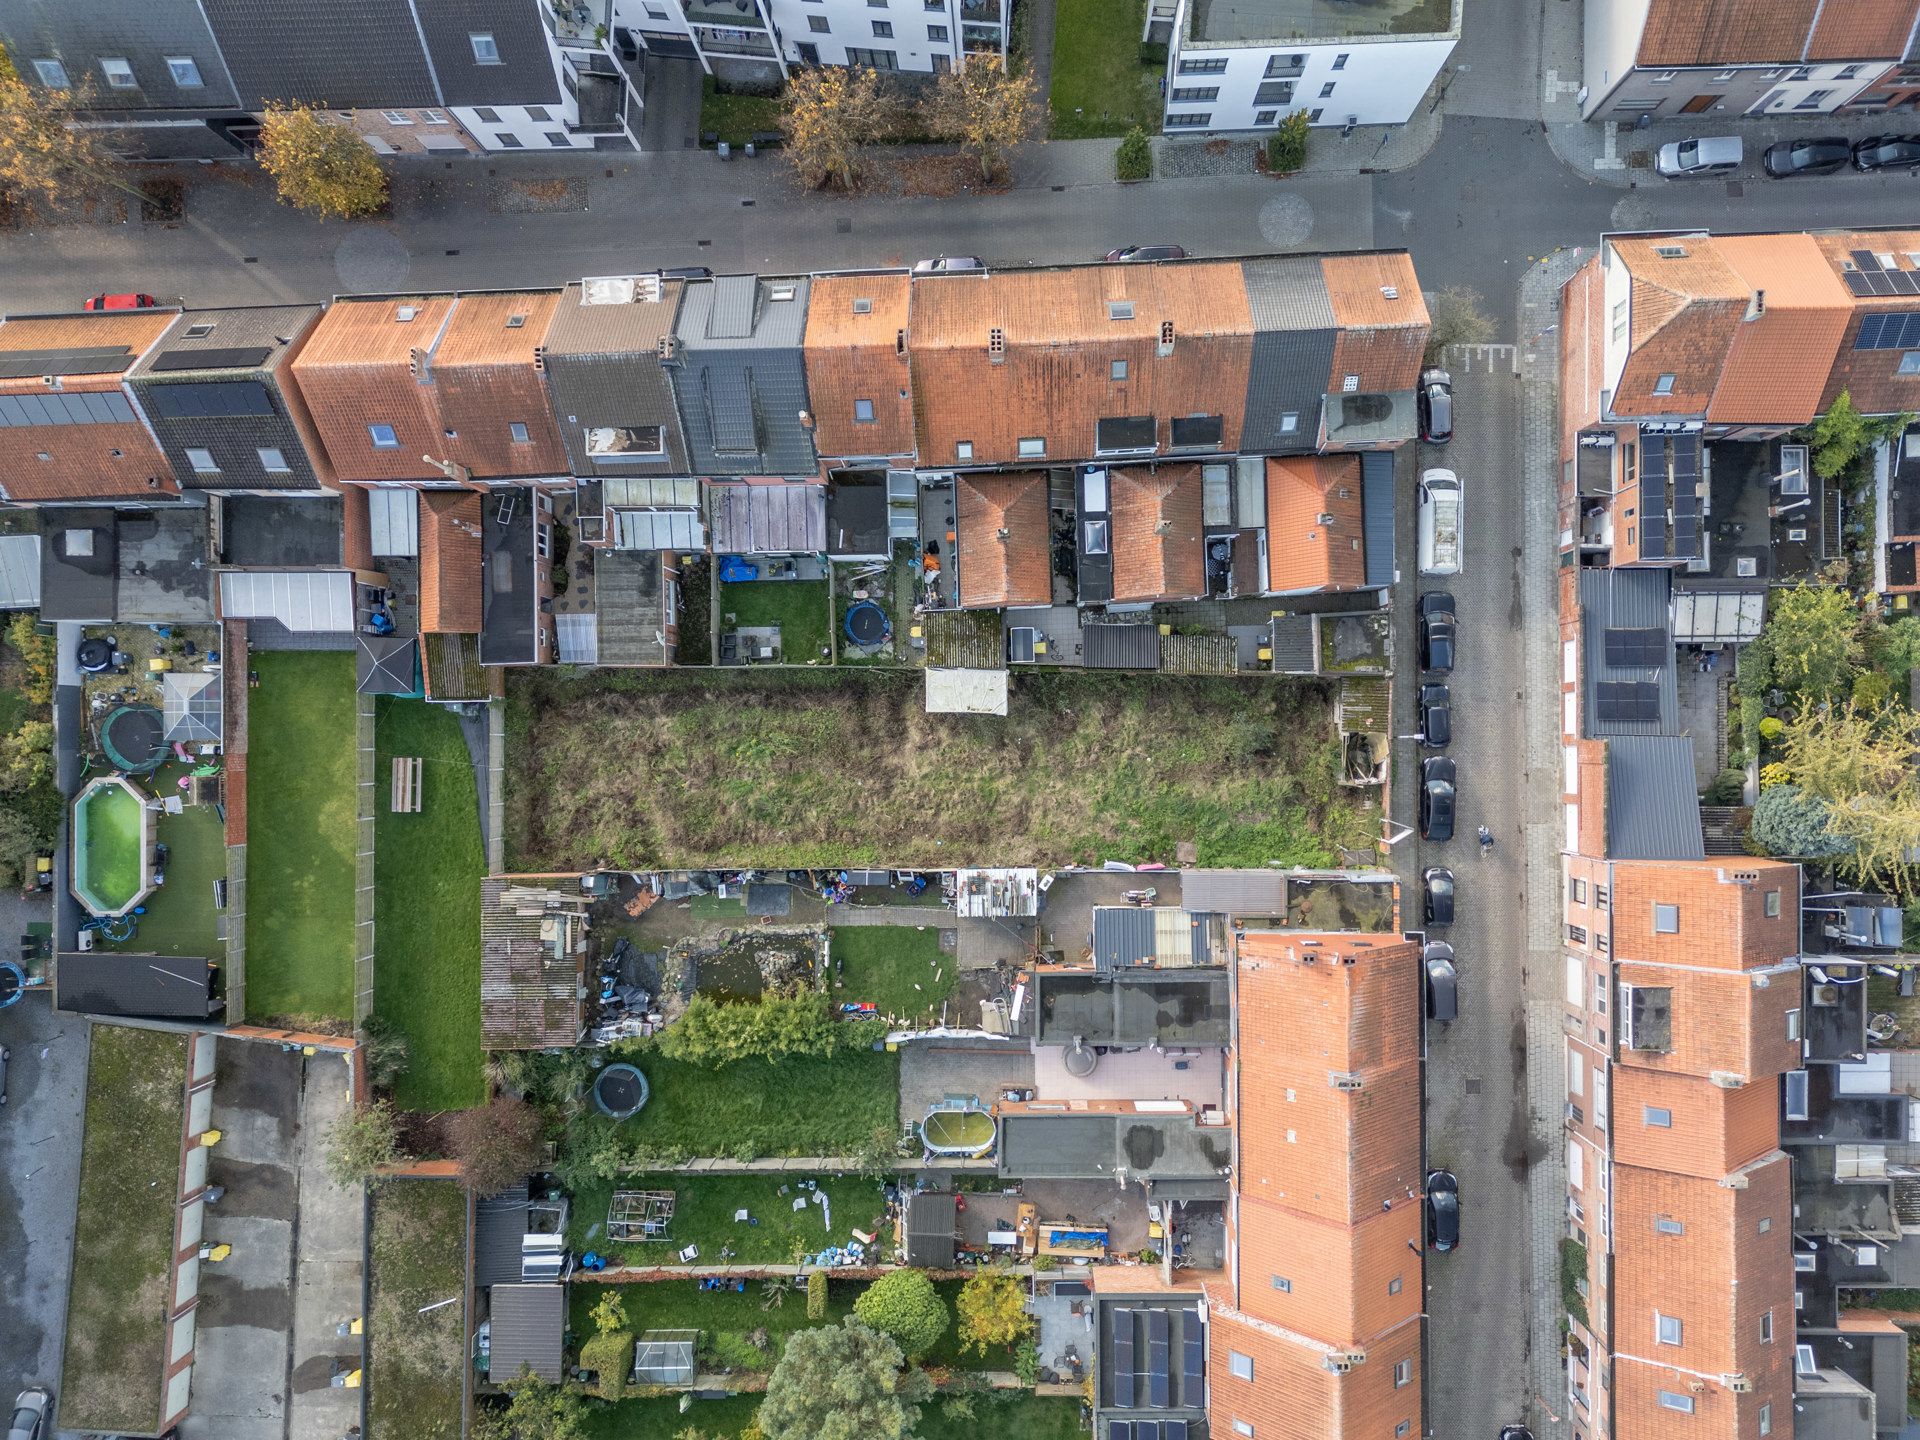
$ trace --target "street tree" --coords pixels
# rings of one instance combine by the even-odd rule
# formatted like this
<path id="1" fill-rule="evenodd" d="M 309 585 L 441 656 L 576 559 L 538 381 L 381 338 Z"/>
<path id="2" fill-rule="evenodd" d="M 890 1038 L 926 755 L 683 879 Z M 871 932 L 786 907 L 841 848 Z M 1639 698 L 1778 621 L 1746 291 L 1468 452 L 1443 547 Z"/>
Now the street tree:
<path id="1" fill-rule="evenodd" d="M 855 1300 L 854 1313 L 862 1322 L 896 1342 L 908 1360 L 916 1360 L 930 1351 L 945 1335 L 951 1321 L 950 1312 L 924 1271 L 917 1269 L 895 1269 L 884 1274 L 865 1289 Z"/>
<path id="2" fill-rule="evenodd" d="M 378 213 L 388 202 L 388 178 L 375 153 L 351 128 L 312 105 L 273 102 L 262 116 L 259 157 L 262 168 L 274 177 L 282 201 L 325 218 L 351 219 Z"/>
<path id="3" fill-rule="evenodd" d="M 1455 344 L 1476 345 L 1488 343 L 1494 335 L 1494 324 L 1482 308 L 1482 298 L 1478 292 L 1467 286 L 1449 286 L 1441 289 L 1429 296 L 1430 330 L 1425 359 L 1427 364 L 1438 364 L 1448 347 Z"/>
<path id="4" fill-rule="evenodd" d="M 20 79 L 10 64 L 0 65 L 0 194 L 19 202 L 54 207 L 68 203 L 105 184 L 143 202 L 148 197 L 117 175 L 118 158 L 103 149 L 94 132 L 71 124 L 75 115 L 86 108 L 92 93 L 89 85 L 61 91 L 32 86 Z"/>
<path id="5" fill-rule="evenodd" d="M 899 101 L 878 72 L 867 67 L 831 66 L 800 71 L 789 79 L 781 120 L 786 152 L 804 184 L 815 189 L 834 187 L 849 191 L 858 187 L 862 166 L 861 151 L 881 139 L 899 115 Z"/>
<path id="6" fill-rule="evenodd" d="M 964 1349 L 969 1353 L 983 1352 L 992 1347 L 1012 1346 L 1027 1338 L 1034 1323 L 1026 1310 L 1024 1290 L 1018 1278 L 1006 1269 L 978 1269 L 964 1283 L 957 1298 L 961 1335 Z"/>
<path id="7" fill-rule="evenodd" d="M 939 77 L 921 112 L 928 130 L 936 137 L 956 143 L 977 160 L 982 181 L 990 182 L 1004 175 L 1009 150 L 1037 135 L 1043 113 L 1037 85 L 1028 71 L 1004 64 L 997 56 L 979 55 L 970 57 L 962 67 Z"/>
<path id="8" fill-rule="evenodd" d="M 484 1106 L 455 1113 L 449 1124 L 448 1143 L 454 1157 L 459 1161 L 464 1178 L 478 1195 L 492 1195 L 525 1178 L 539 1165 L 544 1123 L 540 1111 L 524 1100 L 500 1095 Z"/>
<path id="9" fill-rule="evenodd" d="M 893 1341 L 851 1316 L 840 1327 L 822 1326 L 800 1330 L 789 1339 L 770 1377 L 757 1420 L 767 1440 L 908 1440 L 918 1417 L 917 1407 L 902 1397 L 901 1351 Z"/>

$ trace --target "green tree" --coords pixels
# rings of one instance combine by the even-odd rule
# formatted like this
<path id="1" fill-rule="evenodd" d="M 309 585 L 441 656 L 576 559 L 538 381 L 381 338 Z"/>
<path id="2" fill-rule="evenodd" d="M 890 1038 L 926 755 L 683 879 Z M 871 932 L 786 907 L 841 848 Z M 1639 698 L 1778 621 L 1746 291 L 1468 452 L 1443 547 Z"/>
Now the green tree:
<path id="1" fill-rule="evenodd" d="M 1913 418 L 1907 415 L 1869 419 L 1857 410 L 1847 390 L 1838 394 L 1827 412 L 1815 420 L 1805 433 L 1813 449 L 1813 463 L 1816 474 L 1824 480 L 1832 481 L 1844 476 L 1875 443 L 1900 433 Z"/>
<path id="2" fill-rule="evenodd" d="M 7 643 L 20 655 L 28 670 L 29 681 L 23 690 L 25 698 L 35 705 L 45 706 L 51 703 L 57 670 L 57 645 L 54 637 L 39 633 L 33 613 L 22 611 L 14 614 L 9 621 L 6 634 Z"/>
<path id="3" fill-rule="evenodd" d="M 1136 125 L 1127 132 L 1116 151 L 1116 179 L 1123 181 L 1138 181 L 1150 178 L 1153 170 L 1153 152 L 1150 138 L 1143 127 Z"/>
<path id="4" fill-rule="evenodd" d="M 1010 1271 L 1002 1269 L 978 1269 L 963 1284 L 957 1299 L 963 1348 L 969 1354 L 983 1352 L 992 1347 L 1012 1346 L 1027 1338 L 1033 1330 L 1033 1320 L 1025 1308 L 1025 1293 L 1021 1280 Z"/>
<path id="5" fill-rule="evenodd" d="M 1478 292 L 1466 286 L 1450 286 L 1433 293 L 1428 300 L 1430 328 L 1425 355 L 1427 364 L 1438 364 L 1448 347 L 1455 344 L 1476 345 L 1490 343 L 1495 332 L 1493 323 L 1482 308 L 1482 299 Z"/>
<path id="6" fill-rule="evenodd" d="M 25 887 L 35 876 L 37 858 L 41 851 L 41 839 L 28 819 L 12 806 L 0 805 L 0 884 Z"/>
<path id="7" fill-rule="evenodd" d="M 1269 173 L 1283 175 L 1292 173 L 1300 169 L 1306 162 L 1311 122 L 1308 112 L 1304 110 L 1294 110 L 1284 117 L 1266 142 L 1266 160 Z"/>
<path id="8" fill-rule="evenodd" d="M 312 105 L 271 102 L 262 117 L 258 155 L 262 168 L 274 177 L 282 201 L 325 218 L 351 219 L 378 213 L 388 202 L 388 178 L 376 155 L 353 129 Z"/>
<path id="9" fill-rule="evenodd" d="M 524 1101 L 501 1095 L 485 1106 L 458 1112 L 449 1123 L 448 1144 L 454 1158 L 459 1161 L 465 1181 L 480 1195 L 492 1195 L 524 1179 L 540 1164 L 544 1123 L 539 1111 Z"/>
<path id="10" fill-rule="evenodd" d="M 329 1177 L 342 1186 L 353 1186 L 365 1181 L 381 1168 L 395 1163 L 400 1154 L 397 1124 L 392 1106 L 384 1099 L 376 1099 L 367 1105 L 348 1110 L 337 1119 L 329 1132 L 325 1163 Z"/>
<path id="11" fill-rule="evenodd" d="M 790 1338 L 771 1374 L 758 1420 L 767 1440 L 907 1440 L 912 1434 L 918 1411 L 901 1396 L 903 1356 L 897 1344 L 851 1316 L 839 1327 L 822 1326 L 799 1331 Z"/>
<path id="12" fill-rule="evenodd" d="M 1890 675 L 1895 691 L 1904 691 L 1911 671 L 1920 667 L 1920 616 L 1906 615 L 1887 623 L 1876 625 L 1870 629 L 1866 640 L 1867 650 L 1872 666 Z"/>
<path id="13" fill-rule="evenodd" d="M 470 1432 L 474 1440 L 587 1440 L 586 1404 L 580 1392 L 540 1380 L 524 1368 L 520 1380 L 508 1382 L 511 1398 L 506 1408 L 479 1409 Z"/>
<path id="14" fill-rule="evenodd" d="M 1763 790 L 1755 806 L 1748 838 L 1766 855 L 1795 859 L 1832 859 L 1851 852 L 1851 842 L 1833 834 L 1829 827 L 1829 806 L 1819 798 L 1804 793 L 1797 785 L 1776 785 Z"/>
<path id="15" fill-rule="evenodd" d="M 10 734 L 0 735 L 0 791 L 17 793 L 49 778 L 53 771 L 53 727 L 48 720 L 27 720 Z"/>
<path id="16" fill-rule="evenodd" d="M 829 66 L 796 71 L 789 79 L 781 121 L 785 153 L 808 188 L 836 187 L 850 191 L 857 187 L 863 168 L 862 152 L 883 137 L 896 121 L 899 111 L 898 97 L 875 70 L 865 67 Z"/>
<path id="17" fill-rule="evenodd" d="M 1832 585 L 1804 584 L 1771 592 L 1768 622 L 1740 660 L 1743 692 L 1757 683 L 1760 690 L 1772 685 L 1799 699 L 1823 700 L 1845 693 L 1863 656 L 1859 613 L 1847 591 Z"/>
<path id="18" fill-rule="evenodd" d="M 854 1301 L 854 1314 L 870 1327 L 895 1340 L 909 1361 L 918 1360 L 935 1346 L 946 1333 L 952 1319 L 948 1309 L 924 1271 L 916 1269 L 899 1269 L 887 1272 L 866 1288 Z"/>

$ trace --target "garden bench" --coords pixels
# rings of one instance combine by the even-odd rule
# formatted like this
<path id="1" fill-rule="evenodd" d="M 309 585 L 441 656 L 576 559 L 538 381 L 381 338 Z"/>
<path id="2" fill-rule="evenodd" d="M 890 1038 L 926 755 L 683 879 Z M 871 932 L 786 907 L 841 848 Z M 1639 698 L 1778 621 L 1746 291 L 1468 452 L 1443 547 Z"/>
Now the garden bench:
<path id="1" fill-rule="evenodd" d="M 419 813 L 422 809 L 422 757 L 395 757 L 392 761 L 390 808 L 393 813 Z"/>

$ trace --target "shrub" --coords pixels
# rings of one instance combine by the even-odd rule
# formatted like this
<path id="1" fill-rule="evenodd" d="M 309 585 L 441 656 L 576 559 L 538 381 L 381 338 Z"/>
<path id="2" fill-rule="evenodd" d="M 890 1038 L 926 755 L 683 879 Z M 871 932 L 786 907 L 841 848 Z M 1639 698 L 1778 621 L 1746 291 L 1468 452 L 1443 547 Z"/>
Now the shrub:
<path id="1" fill-rule="evenodd" d="M 834 1015 L 828 998 L 820 992 L 805 991 L 770 995 L 753 1002 L 718 1002 L 707 996 L 696 995 L 688 1003 L 680 1019 L 668 1027 L 654 1043 L 666 1058 L 697 1065 L 715 1066 L 748 1059 L 776 1061 L 795 1056 L 827 1056 L 870 1047 L 886 1031 L 883 1021 L 843 1021 Z"/>
<path id="2" fill-rule="evenodd" d="M 6 638 L 9 644 L 21 657 L 28 669 L 29 679 L 22 689 L 26 699 L 37 705 L 46 705 L 51 703 L 57 668 L 57 648 L 55 638 L 38 632 L 32 612 L 21 611 L 15 613 L 8 623 Z"/>
<path id="3" fill-rule="evenodd" d="M 925 1272 L 914 1268 L 889 1271 L 866 1288 L 854 1301 L 854 1314 L 865 1324 L 894 1340 L 910 1362 L 931 1350 L 945 1334 L 951 1321 L 949 1311 Z"/>
<path id="4" fill-rule="evenodd" d="M 1780 761 L 1764 765 L 1760 770 L 1759 782 L 1762 790 L 1791 783 L 1793 778 L 1790 767 Z"/>
<path id="5" fill-rule="evenodd" d="M 454 1158 L 459 1161 L 466 1181 L 479 1195 L 492 1195 L 525 1178 L 535 1169 L 541 1159 L 543 1123 L 539 1110 L 524 1101 L 502 1095 L 486 1106 L 455 1113 L 449 1125 L 448 1144 Z"/>
<path id="6" fill-rule="evenodd" d="M 1722 771 L 1711 781 L 1702 795 L 1702 803 L 1715 806 L 1737 805 L 1741 801 L 1744 791 L 1744 773 L 1738 770 L 1729 768 Z"/>
<path id="7" fill-rule="evenodd" d="M 1039 1374 L 1039 1350 L 1032 1340 L 1028 1340 L 1019 1347 L 1014 1358 L 1015 1373 L 1023 1385 L 1031 1387 L 1037 1383 Z"/>
<path id="8" fill-rule="evenodd" d="M 1268 138 L 1266 148 L 1266 161 L 1268 172 L 1275 174 L 1290 174 L 1300 169 L 1306 161 L 1310 123 L 1307 112 L 1303 110 L 1296 110 L 1287 115 Z"/>
<path id="9" fill-rule="evenodd" d="M 1152 176 L 1153 156 L 1151 141 L 1143 127 L 1135 126 L 1123 137 L 1115 155 L 1116 177 L 1120 182 L 1148 180 Z"/>
<path id="10" fill-rule="evenodd" d="M 1143 42 L 1140 46 L 1140 62 L 1145 67 L 1164 69 L 1168 59 L 1168 47 L 1165 43 L 1153 42 Z"/>
<path id="11" fill-rule="evenodd" d="M 580 1363 L 583 1368 L 595 1372 L 597 1379 L 597 1392 L 608 1401 L 619 1401 L 624 1396 L 634 1355 L 635 1337 L 632 1332 L 622 1329 L 603 1332 L 581 1344 Z"/>
<path id="12" fill-rule="evenodd" d="M 1785 727 L 1783 720 L 1775 716 L 1766 716 L 1760 720 L 1758 728 L 1761 741 L 1770 744 L 1775 743 L 1782 737 Z"/>
<path id="13" fill-rule="evenodd" d="M 363 1182 L 381 1167 L 394 1163 L 400 1155 L 397 1124 L 392 1106 L 383 1100 L 375 1100 L 366 1106 L 348 1110 L 337 1119 L 329 1133 L 324 1167 L 336 1184 L 349 1187 Z"/>
<path id="14" fill-rule="evenodd" d="M 1579 1288 L 1587 1276 L 1588 1254 L 1586 1247 L 1576 1240 L 1563 1237 L 1560 1247 L 1560 1285 L 1563 1304 L 1568 1314 L 1585 1326 L 1589 1323 L 1585 1299 Z"/>
<path id="15" fill-rule="evenodd" d="M 1852 689 L 1852 701 L 1860 709 L 1876 709 L 1888 702 L 1893 692 L 1893 682 L 1889 675 L 1880 671 L 1863 671 L 1855 677 Z"/>
<path id="16" fill-rule="evenodd" d="M 826 1317 L 828 1301 L 828 1285 L 826 1273 L 817 1270 L 810 1273 L 807 1278 L 807 1318 L 811 1321 L 818 1322 Z"/>
<path id="17" fill-rule="evenodd" d="M 1798 859 L 1832 858 L 1848 853 L 1853 847 L 1851 840 L 1832 834 L 1828 822 L 1828 805 L 1814 796 L 1804 794 L 1797 785 L 1785 784 L 1763 790 L 1754 809 L 1749 837 L 1766 855 Z"/>
<path id="18" fill-rule="evenodd" d="M 724 1330 L 709 1333 L 707 1340 L 708 1350 L 717 1366 L 722 1369 L 763 1372 L 771 1368 L 774 1360 L 769 1348 L 756 1344 L 753 1336 L 745 1332 Z"/>

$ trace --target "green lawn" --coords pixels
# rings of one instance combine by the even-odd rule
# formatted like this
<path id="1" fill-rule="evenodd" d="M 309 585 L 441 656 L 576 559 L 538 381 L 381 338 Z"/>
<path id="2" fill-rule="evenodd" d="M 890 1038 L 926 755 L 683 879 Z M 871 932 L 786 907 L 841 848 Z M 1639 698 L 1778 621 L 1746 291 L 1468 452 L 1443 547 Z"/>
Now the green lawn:
<path id="1" fill-rule="evenodd" d="M 372 1307 L 367 1336 L 367 1400 L 370 1440 L 459 1440 L 466 1373 L 464 1290 L 467 1278 L 466 1190 L 453 1181 L 386 1181 L 375 1190 L 370 1250 Z M 457 1303 L 421 1312 L 451 1297 Z"/>
<path id="2" fill-rule="evenodd" d="M 1143 0 L 1057 0 L 1050 97 L 1050 134 L 1058 140 L 1121 136 L 1136 123 L 1155 135 L 1161 130 L 1163 112 L 1157 86 L 1164 69 L 1142 64 Z"/>
<path id="3" fill-rule="evenodd" d="M 947 1410 L 948 1401 L 937 1399 L 922 1407 L 921 1417 L 915 1431 L 916 1440 L 976 1440 L 987 1435 L 997 1440 L 1084 1440 L 1092 1431 L 1082 1419 L 1082 1402 L 1076 1399 L 1045 1398 L 1023 1392 L 994 1392 L 969 1397 L 972 1412 L 970 1416 Z"/>
<path id="4" fill-rule="evenodd" d="M 829 973 L 831 996 L 835 1003 L 872 1001 L 882 1016 L 903 1021 L 937 1021 L 942 1002 L 952 993 L 958 976 L 956 958 L 940 950 L 937 925 L 925 929 L 885 926 L 842 926 L 832 931 Z"/>
<path id="5" fill-rule="evenodd" d="M 96 1024 L 91 1033 L 61 1400 L 62 1424 L 79 1430 L 155 1432 L 161 1417 L 169 1262 L 173 1249 L 187 1060 L 187 1039 L 173 1033 Z"/>
<path id="6" fill-rule="evenodd" d="M 669 1060 L 649 1050 L 629 1057 L 647 1077 L 652 1092 L 648 1105 L 635 1118 L 617 1124 L 595 1114 L 576 1121 L 570 1139 L 578 1145 L 611 1132 L 623 1143 L 646 1150 L 693 1156 L 841 1155 L 856 1151 L 882 1126 L 892 1132 L 898 1124 L 898 1056 L 883 1052 L 861 1051 L 825 1059 L 805 1057 L 776 1062 L 744 1061 L 712 1068 Z"/>
<path id="7" fill-rule="evenodd" d="M 647 1329 L 694 1329 L 702 1332 L 698 1350 L 703 1365 L 761 1374 L 771 1370 L 786 1337 L 817 1322 L 807 1320 L 805 1293 L 800 1288 L 789 1288 L 778 1308 L 764 1308 L 764 1286 L 761 1280 L 746 1280 L 744 1290 L 701 1291 L 696 1281 L 645 1282 L 611 1287 L 576 1283 L 569 1287 L 570 1327 L 577 1339 L 596 1333 L 590 1311 L 608 1288 L 620 1295 L 628 1325 L 636 1334 Z M 831 1282 L 825 1323 L 839 1324 L 866 1282 Z M 744 1342 L 760 1328 L 768 1331 L 769 1349 L 757 1353 Z"/>
<path id="8" fill-rule="evenodd" d="M 261 680 L 249 696 L 247 779 L 248 834 L 247 939 L 247 1019 L 316 1016 L 340 1020 L 352 1018 L 355 936 L 357 746 L 354 656 L 338 652 L 254 652 L 249 663 Z"/>
<path id="9" fill-rule="evenodd" d="M 851 1242 L 854 1227 L 875 1234 L 885 1207 L 878 1180 L 850 1176 L 706 1175 L 694 1177 L 669 1172 L 621 1177 L 617 1189 L 675 1191 L 675 1210 L 667 1241 L 610 1243 L 604 1224 L 615 1181 L 575 1189 L 569 1235 L 573 1248 L 611 1254 L 618 1264 L 675 1264 L 678 1249 L 690 1243 L 700 1247 L 700 1263 L 722 1263 L 722 1247 L 732 1247 L 731 1263 L 792 1263 L 796 1244 L 809 1253 Z M 826 1228 L 820 1206 L 810 1201 L 803 1211 L 793 1210 L 793 1200 L 812 1194 L 796 1185 L 796 1178 L 812 1179 L 829 1195 L 832 1229 Z M 734 1215 L 744 1208 L 758 1225 L 735 1221 Z"/>
<path id="10" fill-rule="evenodd" d="M 779 132 L 783 103 L 782 97 L 721 93 L 713 76 L 705 76 L 702 82 L 702 99 L 699 129 L 702 135 L 713 132 L 722 140 L 737 146 L 747 144 L 756 133 Z"/>
<path id="11" fill-rule="evenodd" d="M 214 806 L 186 806 L 181 815 L 156 815 L 155 842 L 168 848 L 165 885 L 152 892 L 144 903 L 147 913 L 139 918 L 135 935 L 123 943 L 100 942 L 104 949 L 212 959 L 224 964 L 226 947 L 218 934 L 214 884 L 227 876 L 225 826 Z M 172 762 L 141 783 L 155 797 L 181 793 L 177 781 L 193 767 Z"/>
<path id="12" fill-rule="evenodd" d="M 428 1111 L 464 1108 L 485 1100 L 480 1021 L 480 888 L 485 869 L 474 774 L 458 720 L 450 710 L 423 701 L 382 696 L 376 704 L 376 785 L 389 776 L 393 756 L 422 756 L 422 810 L 415 814 L 390 813 L 384 788 L 376 804 L 375 1013 L 407 1035 L 410 1065 L 395 1085 L 395 1099 L 402 1109 Z"/>
<path id="13" fill-rule="evenodd" d="M 743 626 L 780 626 L 782 662 L 789 665 L 824 664 L 821 653 L 829 644 L 829 584 L 826 580 L 812 581 L 762 581 L 722 584 L 719 605 L 722 634 Z"/>
<path id="14" fill-rule="evenodd" d="M 671 1440 L 691 1426 L 710 1440 L 736 1440 L 757 1414 L 762 1398 L 756 1394 L 695 1401 L 683 1414 L 679 1395 L 627 1399 L 615 1404 L 589 1402 L 584 1440 Z"/>

